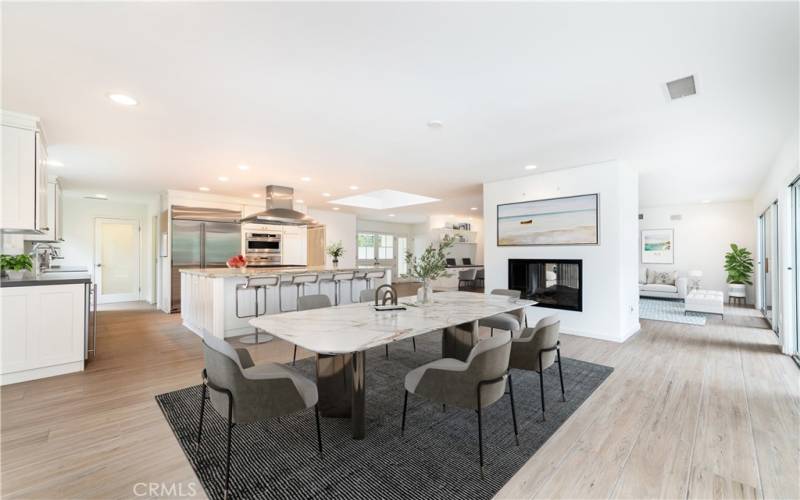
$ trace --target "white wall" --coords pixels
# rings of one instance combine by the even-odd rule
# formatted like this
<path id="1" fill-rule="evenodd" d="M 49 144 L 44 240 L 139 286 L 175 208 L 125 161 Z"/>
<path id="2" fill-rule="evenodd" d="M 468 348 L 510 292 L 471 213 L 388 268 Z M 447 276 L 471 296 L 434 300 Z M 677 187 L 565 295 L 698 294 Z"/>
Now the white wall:
<path id="1" fill-rule="evenodd" d="M 792 181 L 800 175 L 800 146 L 799 131 L 795 130 L 787 138 L 777 155 L 767 176 L 754 197 L 752 214 L 750 218 L 754 234 L 757 227 L 758 216 L 774 201 L 778 200 L 778 210 L 780 257 L 780 266 L 781 272 L 779 280 L 780 294 L 780 338 L 783 352 L 792 353 L 798 350 L 795 344 L 794 325 L 796 320 L 794 316 L 795 304 L 793 304 L 794 292 L 794 276 L 788 267 L 796 267 L 791 261 L 794 254 L 794 236 L 792 228 L 793 217 L 792 212 L 792 198 L 789 186 Z M 761 282 L 756 281 L 756 295 L 758 298 Z M 760 261 L 762 256 L 757 256 Z"/>
<path id="2" fill-rule="evenodd" d="M 756 242 L 752 222 L 753 209 L 751 200 L 731 202 L 666 206 L 641 208 L 639 211 L 645 218 L 639 221 L 639 229 L 674 229 L 674 264 L 640 264 L 640 269 L 677 270 L 680 276 L 688 276 L 689 270 L 699 270 L 704 273 L 700 283 L 703 289 L 722 290 L 727 301 L 727 274 L 724 270 L 724 254 L 730 250 L 730 244 L 734 243 L 750 250 L 755 258 Z M 747 301 L 752 304 L 754 299 L 754 287 L 747 286 Z M 682 220 L 671 220 L 672 215 L 680 215 Z M 641 260 L 641 251 L 636 259 Z"/>
<path id="3" fill-rule="evenodd" d="M 144 202 L 140 203 L 93 200 L 86 199 L 70 193 L 65 193 L 63 200 L 64 221 L 63 236 L 65 241 L 60 245 L 64 259 L 60 264 L 66 266 L 84 266 L 94 275 L 95 229 L 95 219 L 100 218 L 121 218 L 138 220 L 141 228 L 141 241 L 139 269 L 141 290 L 140 299 L 153 303 L 155 285 L 153 281 L 155 258 L 153 254 L 152 221 L 154 206 Z"/>
<path id="4" fill-rule="evenodd" d="M 546 314 L 558 314 L 563 332 L 622 342 L 639 329 L 638 312 L 637 258 L 638 244 L 637 234 L 638 178 L 636 173 L 623 164 L 616 161 L 532 175 L 525 177 L 484 184 L 484 242 L 486 277 L 486 289 L 508 288 L 507 261 L 511 258 L 544 258 L 583 259 L 583 312 L 538 308 L 528 314 L 531 320 Z M 600 206 L 600 245 L 498 247 L 496 240 L 497 204 L 586 194 L 598 193 Z"/>
<path id="5" fill-rule="evenodd" d="M 312 208 L 308 210 L 308 214 L 318 221 L 326 226 L 326 246 L 338 241 L 342 242 L 345 252 L 339 263 L 341 267 L 355 266 L 356 262 L 356 249 L 357 217 L 353 214 L 322 210 Z M 326 254 L 326 265 L 332 265 L 332 258 Z"/>

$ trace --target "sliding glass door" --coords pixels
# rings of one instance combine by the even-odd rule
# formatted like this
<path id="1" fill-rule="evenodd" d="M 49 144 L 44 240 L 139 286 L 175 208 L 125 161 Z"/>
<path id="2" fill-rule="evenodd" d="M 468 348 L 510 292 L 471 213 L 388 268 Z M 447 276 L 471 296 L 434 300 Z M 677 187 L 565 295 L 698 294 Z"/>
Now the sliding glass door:
<path id="1" fill-rule="evenodd" d="M 776 201 L 759 217 L 759 244 L 760 252 L 759 269 L 761 286 L 760 299 L 762 313 L 769 323 L 774 331 L 778 335 L 780 322 L 779 297 L 779 266 L 778 225 L 778 206 Z"/>
<path id="2" fill-rule="evenodd" d="M 800 365 L 800 179 L 798 179 L 791 185 L 792 195 L 792 235 L 794 251 L 790 266 L 793 271 L 793 278 L 794 283 L 792 288 L 794 309 L 794 319 L 793 323 L 794 327 L 793 338 L 794 344 L 792 350 L 793 357 Z"/>

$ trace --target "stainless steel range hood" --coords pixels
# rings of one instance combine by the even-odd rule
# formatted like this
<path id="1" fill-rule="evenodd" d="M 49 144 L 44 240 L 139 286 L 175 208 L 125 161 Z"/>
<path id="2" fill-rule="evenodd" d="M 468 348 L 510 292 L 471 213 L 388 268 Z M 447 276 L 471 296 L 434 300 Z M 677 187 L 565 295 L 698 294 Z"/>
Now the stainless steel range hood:
<path id="1" fill-rule="evenodd" d="M 281 186 L 269 185 L 266 188 L 266 210 L 243 218 L 240 222 L 243 224 L 259 224 L 303 226 L 316 226 L 319 224 L 313 218 L 303 213 L 293 209 L 293 188 Z"/>

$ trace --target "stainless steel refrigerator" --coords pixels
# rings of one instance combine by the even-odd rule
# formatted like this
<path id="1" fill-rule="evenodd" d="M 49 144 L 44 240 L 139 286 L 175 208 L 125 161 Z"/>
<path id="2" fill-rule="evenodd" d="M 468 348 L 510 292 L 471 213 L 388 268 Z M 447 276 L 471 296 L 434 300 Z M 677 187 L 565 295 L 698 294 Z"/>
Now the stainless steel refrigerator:
<path id="1" fill-rule="evenodd" d="M 171 312 L 180 312 L 181 291 L 180 268 L 212 268 L 226 267 L 226 262 L 230 257 L 241 254 L 242 246 L 240 218 L 242 212 L 227 210 L 172 206 L 171 281 Z"/>

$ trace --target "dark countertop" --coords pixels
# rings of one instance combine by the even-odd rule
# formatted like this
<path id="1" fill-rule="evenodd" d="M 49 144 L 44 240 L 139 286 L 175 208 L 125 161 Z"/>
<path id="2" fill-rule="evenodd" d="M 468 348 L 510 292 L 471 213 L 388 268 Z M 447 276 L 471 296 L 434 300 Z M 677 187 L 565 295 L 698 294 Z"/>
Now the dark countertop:
<path id="1" fill-rule="evenodd" d="M 457 265 L 448 265 L 445 267 L 450 268 L 482 268 L 485 266 L 481 264 L 461 265 L 455 264 Z"/>
<path id="2" fill-rule="evenodd" d="M 22 280 L 10 280 L 4 277 L 0 279 L 0 287 L 4 288 L 9 287 L 38 286 L 72 284 L 84 284 L 91 283 L 91 277 L 88 273 L 66 272 L 61 273 L 50 273 L 40 274 L 37 278 L 31 274 L 27 274 Z"/>

